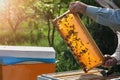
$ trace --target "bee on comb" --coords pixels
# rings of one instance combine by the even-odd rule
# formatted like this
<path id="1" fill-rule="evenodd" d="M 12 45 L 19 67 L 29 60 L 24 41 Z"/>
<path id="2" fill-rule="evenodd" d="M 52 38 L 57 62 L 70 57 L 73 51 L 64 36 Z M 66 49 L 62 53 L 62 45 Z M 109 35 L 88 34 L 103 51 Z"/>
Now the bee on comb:
<path id="1" fill-rule="evenodd" d="M 104 59 L 102 54 L 98 47 L 97 46 L 89 33 L 87 29 L 83 24 L 79 16 L 77 15 L 79 14 L 74 14 L 68 11 L 59 17 L 53 20 L 53 24 L 57 29 L 61 36 L 64 40 L 70 49 L 77 62 L 79 63 L 85 72 L 88 72 L 89 70 L 99 66 L 103 63 Z"/>

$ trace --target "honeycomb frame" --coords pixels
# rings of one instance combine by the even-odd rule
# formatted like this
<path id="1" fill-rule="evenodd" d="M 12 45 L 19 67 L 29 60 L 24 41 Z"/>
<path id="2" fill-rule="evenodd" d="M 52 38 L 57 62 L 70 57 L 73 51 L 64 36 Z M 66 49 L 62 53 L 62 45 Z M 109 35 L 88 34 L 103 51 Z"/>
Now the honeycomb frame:
<path id="1" fill-rule="evenodd" d="M 90 70 L 99 66 L 103 63 L 104 59 L 102 54 L 95 42 L 89 33 L 89 32 L 85 26 L 82 22 L 78 14 L 74 14 L 69 11 L 66 12 L 62 15 L 56 18 L 52 21 L 53 24 L 56 28 L 70 49 L 74 57 L 78 63 L 79 64 L 80 64 L 84 72 L 86 73 Z"/>

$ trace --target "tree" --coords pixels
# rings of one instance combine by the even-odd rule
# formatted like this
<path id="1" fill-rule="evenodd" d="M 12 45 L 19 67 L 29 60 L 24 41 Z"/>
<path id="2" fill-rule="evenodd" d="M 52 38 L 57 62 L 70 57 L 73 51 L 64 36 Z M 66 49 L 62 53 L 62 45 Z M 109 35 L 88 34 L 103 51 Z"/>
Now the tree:
<path id="1" fill-rule="evenodd" d="M 29 17 L 35 16 L 34 15 L 32 10 L 29 14 L 28 11 L 29 11 L 32 4 L 31 3 L 32 0 L 24 1 L 26 0 L 10 0 L 5 3 L 6 6 L 4 10 L 0 15 L 2 15 L 1 20 L 2 21 L 7 21 L 13 32 L 16 33 L 17 29 L 21 22 L 25 20 Z"/>
<path id="2" fill-rule="evenodd" d="M 52 20 L 56 17 L 55 16 L 59 14 L 58 12 L 57 14 L 57 10 L 59 13 L 59 5 L 55 5 L 59 3 L 59 1 L 55 2 L 54 0 L 42 0 L 35 3 L 37 4 L 34 5 L 34 9 L 37 14 L 40 15 L 41 18 L 43 19 L 47 22 L 48 32 L 48 36 L 47 34 L 48 37 L 47 38 L 50 46 L 53 46 L 54 44 L 54 38 L 55 26 L 54 28 L 51 24 Z"/>

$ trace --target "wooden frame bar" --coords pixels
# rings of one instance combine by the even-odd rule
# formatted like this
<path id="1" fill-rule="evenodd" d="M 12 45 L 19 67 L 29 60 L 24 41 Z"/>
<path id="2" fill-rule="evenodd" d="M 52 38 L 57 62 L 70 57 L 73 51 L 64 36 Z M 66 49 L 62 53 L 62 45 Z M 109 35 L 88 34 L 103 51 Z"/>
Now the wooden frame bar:
<path id="1" fill-rule="evenodd" d="M 89 70 L 99 66 L 103 63 L 104 59 L 102 54 L 101 52 L 92 38 L 87 29 L 82 22 L 79 16 L 77 15 L 79 14 L 74 14 L 69 11 L 66 12 L 61 16 L 53 20 L 53 25 L 55 26 L 62 37 L 63 38 L 70 49 L 77 62 L 81 65 L 82 69 L 86 72 L 90 71 Z"/>

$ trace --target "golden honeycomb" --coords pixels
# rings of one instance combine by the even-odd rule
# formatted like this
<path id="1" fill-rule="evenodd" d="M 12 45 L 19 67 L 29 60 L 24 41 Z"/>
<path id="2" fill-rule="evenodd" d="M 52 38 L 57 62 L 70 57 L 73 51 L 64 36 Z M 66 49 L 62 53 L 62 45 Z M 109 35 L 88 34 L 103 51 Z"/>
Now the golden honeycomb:
<path id="1" fill-rule="evenodd" d="M 82 67 L 85 72 L 87 72 L 91 69 L 101 65 L 103 62 L 103 56 L 101 52 L 90 35 L 88 31 L 84 25 L 82 24 L 81 20 L 78 15 L 79 14 L 73 14 L 68 11 L 69 12 L 67 12 L 63 15 L 58 18 L 57 17 L 54 21 L 53 19 L 53 25 L 57 28 L 63 39 L 64 39 L 68 46 L 71 50 L 72 53 L 76 60 Z"/>

